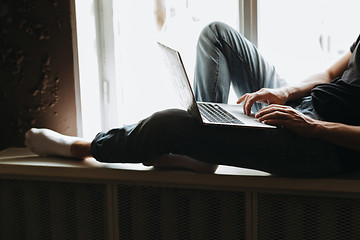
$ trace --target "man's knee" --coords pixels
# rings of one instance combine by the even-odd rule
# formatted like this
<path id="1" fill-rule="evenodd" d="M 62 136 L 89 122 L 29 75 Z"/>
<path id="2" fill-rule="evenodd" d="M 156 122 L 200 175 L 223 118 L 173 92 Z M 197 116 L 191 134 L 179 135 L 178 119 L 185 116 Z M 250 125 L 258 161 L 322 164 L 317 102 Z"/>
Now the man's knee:
<path id="1" fill-rule="evenodd" d="M 227 34 L 230 32 L 234 32 L 237 31 L 230 26 L 222 22 L 213 22 L 204 27 L 200 35 L 200 39 L 203 38 L 212 39 L 217 40 L 218 38 Z"/>
<path id="2" fill-rule="evenodd" d="M 148 138 L 161 139 L 165 140 L 171 135 L 176 134 L 176 132 L 187 131 L 186 129 L 192 126 L 196 120 L 186 111 L 178 109 L 170 109 L 168 110 L 160 111 L 155 113 L 140 123 L 141 130 L 143 134 L 145 134 Z"/>
<path id="3" fill-rule="evenodd" d="M 199 38 L 199 42 L 201 42 L 201 40 L 205 40 L 205 39 L 209 40 L 214 43 L 216 43 L 219 35 L 218 29 L 221 28 L 223 28 L 223 23 L 219 22 L 213 22 L 204 27 L 200 34 Z"/>
<path id="4" fill-rule="evenodd" d="M 246 38 L 237 31 L 230 26 L 224 23 L 220 22 L 213 22 L 204 27 L 201 33 L 200 34 L 198 42 L 198 52 L 199 50 L 208 49 L 214 49 L 214 47 L 221 48 L 222 48 L 222 44 L 223 42 L 227 42 L 228 44 L 236 46 L 236 45 L 245 43 L 246 42 Z M 237 39 L 239 40 L 234 40 Z"/>

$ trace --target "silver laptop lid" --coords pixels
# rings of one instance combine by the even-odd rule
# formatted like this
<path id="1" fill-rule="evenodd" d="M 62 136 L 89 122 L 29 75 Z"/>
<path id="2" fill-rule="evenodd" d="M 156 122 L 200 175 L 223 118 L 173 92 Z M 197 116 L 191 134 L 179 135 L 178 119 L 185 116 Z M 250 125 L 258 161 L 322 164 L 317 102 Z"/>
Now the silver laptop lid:
<path id="1" fill-rule="evenodd" d="M 180 100 L 180 104 L 185 108 L 198 120 L 202 122 L 202 118 L 198 109 L 194 95 L 187 75 L 180 55 L 177 51 L 166 46 L 158 42 L 160 48 L 166 65 L 168 70 L 169 70 L 170 76 L 175 88 L 179 95 Z"/>

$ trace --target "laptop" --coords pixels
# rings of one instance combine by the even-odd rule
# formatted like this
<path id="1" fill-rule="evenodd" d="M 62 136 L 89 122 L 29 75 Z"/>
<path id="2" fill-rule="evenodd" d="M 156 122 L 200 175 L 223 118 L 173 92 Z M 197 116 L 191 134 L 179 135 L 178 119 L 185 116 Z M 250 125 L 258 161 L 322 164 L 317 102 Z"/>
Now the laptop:
<path id="1" fill-rule="evenodd" d="M 203 124 L 208 125 L 219 125 L 241 127 L 266 128 L 276 128 L 276 127 L 259 122 L 254 116 L 247 116 L 243 111 L 243 107 L 239 105 L 233 105 L 221 103 L 201 102 L 197 102 L 194 96 L 192 88 L 182 60 L 179 52 L 163 44 L 158 42 L 159 47 L 163 56 L 165 64 L 169 71 L 171 79 L 180 97 L 180 104 L 194 117 Z"/>

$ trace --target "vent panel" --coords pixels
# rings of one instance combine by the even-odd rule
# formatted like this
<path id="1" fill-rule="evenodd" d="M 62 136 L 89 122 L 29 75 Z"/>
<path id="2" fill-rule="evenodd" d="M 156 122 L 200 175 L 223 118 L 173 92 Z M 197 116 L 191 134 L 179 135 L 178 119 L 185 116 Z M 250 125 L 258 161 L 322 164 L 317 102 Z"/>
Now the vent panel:
<path id="1" fill-rule="evenodd" d="M 245 193 L 241 192 L 218 191 L 212 190 L 200 190 L 137 186 L 128 186 L 120 185 L 117 187 L 118 197 L 119 235 L 121 239 L 225 239 L 245 239 L 246 233 L 246 208 Z"/>
<path id="2" fill-rule="evenodd" d="M 282 239 L 302 240 L 307 239 L 325 239 L 329 240 L 348 239 L 360 239 L 360 230 L 359 226 L 360 220 L 360 199 L 349 199 L 328 197 L 301 196 L 274 194 L 258 194 L 258 240 L 264 239 L 268 240 L 275 239 L 279 240 Z"/>
<path id="3" fill-rule="evenodd" d="M 108 224 L 106 190 L 106 185 L 98 184 L 64 183 L 33 181 L 17 180 L 0 180 L 0 239 L 103 239 L 108 239 Z"/>

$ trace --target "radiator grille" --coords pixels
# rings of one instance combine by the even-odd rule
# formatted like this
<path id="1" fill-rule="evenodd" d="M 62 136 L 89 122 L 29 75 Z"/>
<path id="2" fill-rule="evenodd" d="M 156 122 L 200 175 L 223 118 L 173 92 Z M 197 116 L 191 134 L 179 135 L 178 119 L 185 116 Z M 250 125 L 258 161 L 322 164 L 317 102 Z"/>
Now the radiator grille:
<path id="1" fill-rule="evenodd" d="M 108 225 L 106 191 L 106 185 L 98 184 L 66 183 L 33 181 L 15 180 L 0 180 L 0 239 L 87 239 L 108 239 Z"/>
<path id="2" fill-rule="evenodd" d="M 227 239 L 245 239 L 246 233 L 246 226 L 245 193 L 222 191 L 185 189 L 120 185 L 117 187 L 118 197 L 119 235 L 121 239 Z"/>
<path id="3" fill-rule="evenodd" d="M 292 195 L 270 194 L 258 194 L 258 239 L 279 239 L 302 239 L 326 239 L 328 240 L 360 239 L 360 199 L 348 199 L 328 197 L 296 196 Z"/>

